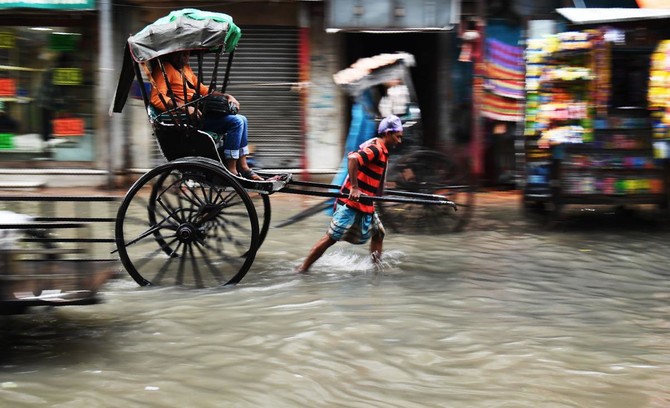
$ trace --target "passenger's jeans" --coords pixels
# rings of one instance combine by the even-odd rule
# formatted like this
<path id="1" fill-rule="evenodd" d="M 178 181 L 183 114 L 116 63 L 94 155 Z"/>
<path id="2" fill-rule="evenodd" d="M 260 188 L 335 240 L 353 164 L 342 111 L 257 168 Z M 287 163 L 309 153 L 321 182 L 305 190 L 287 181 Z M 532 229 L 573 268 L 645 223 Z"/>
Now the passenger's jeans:
<path id="1" fill-rule="evenodd" d="M 245 156 L 249 154 L 248 141 L 248 125 L 247 118 L 243 115 L 239 114 L 233 115 L 227 115 L 212 113 L 208 113 L 204 119 L 203 130 L 214 132 L 220 134 L 225 134 L 225 139 L 223 145 L 223 154 L 225 159 L 239 159 L 240 156 Z"/>

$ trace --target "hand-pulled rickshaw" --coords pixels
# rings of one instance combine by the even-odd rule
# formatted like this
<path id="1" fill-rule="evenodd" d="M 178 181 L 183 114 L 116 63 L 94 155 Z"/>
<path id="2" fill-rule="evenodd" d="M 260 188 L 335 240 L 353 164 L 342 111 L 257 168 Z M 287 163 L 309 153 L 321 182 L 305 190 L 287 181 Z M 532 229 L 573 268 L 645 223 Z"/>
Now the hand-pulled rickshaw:
<path id="1" fill-rule="evenodd" d="M 201 112 L 215 90 L 225 93 L 235 52 L 241 33 L 229 15 L 192 9 L 182 9 L 159 19 L 128 39 L 124 53 L 124 60 L 112 108 L 113 113 L 122 111 L 134 80 L 138 82 L 148 117 L 160 149 L 167 161 L 144 174 L 129 188 L 118 210 L 115 228 L 116 250 L 124 267 L 133 279 L 140 285 L 172 284 L 200 288 L 238 283 L 249 270 L 269 228 L 271 209 L 269 196 L 277 192 L 327 197 L 341 197 L 341 193 L 332 191 L 334 185 L 295 180 L 290 173 L 264 173 L 266 180 L 249 180 L 229 172 L 223 164 L 218 149 L 222 135 L 203 132 L 200 117 L 184 114 L 184 107 L 174 108 L 160 114 L 151 106 L 145 80 L 151 81 L 151 67 L 165 71 L 163 64 L 151 62 L 173 52 L 187 50 L 197 62 L 197 77 L 209 86 L 209 94 L 197 95 L 186 104 Z M 453 202 L 440 195 L 414 192 L 386 190 L 383 196 L 364 198 L 372 201 L 455 207 Z M 227 55 L 222 83 L 218 85 L 217 74 L 222 58 Z M 208 82 L 205 77 L 204 68 L 206 60 L 215 66 Z"/>

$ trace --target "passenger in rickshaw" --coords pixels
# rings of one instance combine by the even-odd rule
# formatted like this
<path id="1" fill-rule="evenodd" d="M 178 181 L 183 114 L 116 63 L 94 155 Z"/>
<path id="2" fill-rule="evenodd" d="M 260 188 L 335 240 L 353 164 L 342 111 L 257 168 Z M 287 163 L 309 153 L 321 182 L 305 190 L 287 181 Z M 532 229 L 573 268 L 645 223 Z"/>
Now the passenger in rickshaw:
<path id="1" fill-rule="evenodd" d="M 252 180 L 265 180 L 252 170 L 247 162 L 247 157 L 249 153 L 248 140 L 248 125 L 247 118 L 241 114 L 227 114 L 209 111 L 202 119 L 203 123 L 202 130 L 226 135 L 223 144 L 223 159 L 225 167 L 233 174 Z M 186 50 L 164 55 L 161 59 L 170 88 L 179 107 L 187 101 L 191 101 L 196 94 L 205 95 L 210 91 L 207 86 L 201 83 L 196 93 L 196 87 L 199 81 L 189 64 L 190 51 Z M 163 74 L 160 69 L 156 68 L 152 70 L 152 78 L 155 85 L 152 90 L 150 101 L 153 107 L 162 112 L 174 108 L 172 99 L 168 94 L 168 88 Z M 239 110 L 240 104 L 232 95 L 215 92 L 215 94 L 223 95 Z M 196 108 L 192 105 L 187 107 L 188 114 L 200 116 L 202 112 L 196 112 Z M 187 97 L 184 99 L 184 78 L 186 82 L 186 89 Z M 168 106 L 164 105 L 158 93 L 160 93 Z"/>

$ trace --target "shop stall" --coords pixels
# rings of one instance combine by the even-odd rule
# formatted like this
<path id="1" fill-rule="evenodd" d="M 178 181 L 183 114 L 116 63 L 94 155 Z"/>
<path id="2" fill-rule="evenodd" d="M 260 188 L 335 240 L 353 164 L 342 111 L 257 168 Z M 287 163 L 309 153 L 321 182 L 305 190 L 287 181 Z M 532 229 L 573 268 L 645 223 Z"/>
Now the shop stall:
<path id="1" fill-rule="evenodd" d="M 93 58 L 96 44 L 92 39 L 96 20 L 82 18 L 74 21 L 57 14 L 52 18 L 24 17 L 16 21 L 25 25 L 3 25 L 0 29 L 0 161 L 5 165 L 26 161 L 33 163 L 44 163 L 48 161 L 72 162 L 95 161 L 94 77 Z"/>
<path id="2" fill-rule="evenodd" d="M 620 206 L 648 204 L 667 209 L 669 191 L 667 142 L 670 138 L 670 95 L 667 90 L 670 83 L 670 64 L 665 64 L 666 49 L 653 52 L 658 43 L 653 37 L 626 39 L 626 30 L 609 26 L 564 32 L 538 39 L 529 39 L 526 53 L 526 108 L 524 138 L 525 167 L 524 206 L 547 205 L 558 213 L 564 205 L 605 205 Z"/>

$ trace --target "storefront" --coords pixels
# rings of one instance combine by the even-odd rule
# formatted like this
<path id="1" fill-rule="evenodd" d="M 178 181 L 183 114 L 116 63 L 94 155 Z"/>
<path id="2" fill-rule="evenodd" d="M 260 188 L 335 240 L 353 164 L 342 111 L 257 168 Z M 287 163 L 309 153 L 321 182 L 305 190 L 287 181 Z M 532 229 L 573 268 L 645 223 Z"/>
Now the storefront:
<path id="1" fill-rule="evenodd" d="M 568 10 L 563 12 L 569 20 L 583 22 L 571 30 L 538 39 L 529 39 L 526 54 L 526 118 L 524 136 L 524 150 L 526 161 L 526 181 L 524 191 L 524 203 L 550 203 L 556 211 L 568 204 L 625 206 L 631 204 L 652 204 L 666 209 L 668 205 L 668 155 L 663 150 L 668 132 L 656 131 L 659 122 L 658 115 L 668 107 L 658 106 L 659 98 L 649 104 L 648 92 L 655 76 L 652 63 L 654 50 L 663 39 L 670 36 L 667 30 L 667 16 L 652 21 L 642 15 L 647 11 L 635 9 L 627 10 L 623 21 L 616 17 L 618 11 Z M 582 20 L 591 13 L 598 21 Z"/>
<path id="2" fill-rule="evenodd" d="M 67 1 L 55 0 L 30 1 L 0 2 L 0 15 L 12 18 L 3 18 L 0 27 L 0 161 L 7 163 L 19 161 L 91 162 L 95 160 L 95 93 L 98 31 L 94 0 Z"/>

